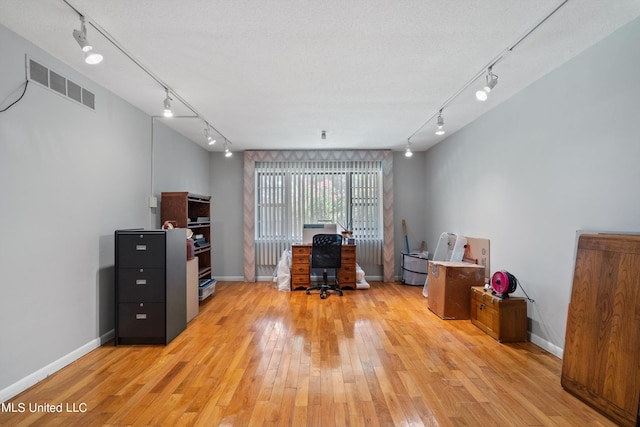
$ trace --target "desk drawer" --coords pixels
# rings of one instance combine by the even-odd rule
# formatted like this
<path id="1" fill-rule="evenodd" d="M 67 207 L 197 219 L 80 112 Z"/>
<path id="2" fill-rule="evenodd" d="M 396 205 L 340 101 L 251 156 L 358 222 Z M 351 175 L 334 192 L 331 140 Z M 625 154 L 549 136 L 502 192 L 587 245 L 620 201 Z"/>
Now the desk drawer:
<path id="1" fill-rule="evenodd" d="M 345 270 L 341 268 L 341 269 L 338 270 L 338 282 L 340 286 L 354 286 L 356 282 L 356 278 L 355 269 L 353 271 Z"/>
<path id="2" fill-rule="evenodd" d="M 291 281 L 293 287 L 303 285 L 307 285 L 307 287 L 310 283 L 310 278 L 309 274 L 292 274 Z"/>
<path id="3" fill-rule="evenodd" d="M 355 266 L 356 257 L 355 253 L 353 254 L 345 254 L 343 253 L 341 257 L 341 263 L 343 266 L 346 265 L 353 265 Z"/>
<path id="4" fill-rule="evenodd" d="M 341 250 L 343 255 L 350 254 L 354 256 L 355 258 L 356 249 L 355 245 L 343 245 Z"/>
<path id="5" fill-rule="evenodd" d="M 310 269 L 309 263 L 305 263 L 293 263 L 291 269 L 291 273 L 294 274 L 309 275 Z"/>
<path id="6" fill-rule="evenodd" d="M 294 257 L 297 255 L 307 255 L 307 258 L 311 253 L 311 246 L 292 246 L 292 256 Z"/>
<path id="7" fill-rule="evenodd" d="M 310 263 L 310 259 L 308 254 L 306 255 L 294 255 L 296 254 L 292 255 L 292 266 L 297 265 L 305 265 L 303 264 L 309 265 Z"/>

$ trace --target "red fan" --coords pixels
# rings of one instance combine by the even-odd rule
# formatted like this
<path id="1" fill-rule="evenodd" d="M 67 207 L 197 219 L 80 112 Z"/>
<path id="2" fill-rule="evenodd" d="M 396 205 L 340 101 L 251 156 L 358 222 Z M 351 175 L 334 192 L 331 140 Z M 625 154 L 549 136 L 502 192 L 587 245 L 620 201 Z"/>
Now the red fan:
<path id="1" fill-rule="evenodd" d="M 505 270 L 501 270 L 494 273 L 491 280 L 491 286 L 496 294 L 507 298 L 509 293 L 515 292 L 517 284 L 517 279 L 511 274 Z"/>

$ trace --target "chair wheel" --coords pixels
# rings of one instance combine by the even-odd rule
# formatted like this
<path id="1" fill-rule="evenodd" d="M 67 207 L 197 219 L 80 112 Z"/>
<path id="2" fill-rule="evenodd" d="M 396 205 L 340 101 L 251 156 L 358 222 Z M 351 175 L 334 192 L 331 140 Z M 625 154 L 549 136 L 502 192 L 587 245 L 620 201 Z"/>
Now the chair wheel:
<path id="1" fill-rule="evenodd" d="M 320 296 L 321 299 L 326 299 L 327 296 L 326 293 L 321 293 Z"/>
<path id="2" fill-rule="evenodd" d="M 308 290 L 306 290 L 306 294 L 309 295 L 310 295 L 310 291 Z"/>

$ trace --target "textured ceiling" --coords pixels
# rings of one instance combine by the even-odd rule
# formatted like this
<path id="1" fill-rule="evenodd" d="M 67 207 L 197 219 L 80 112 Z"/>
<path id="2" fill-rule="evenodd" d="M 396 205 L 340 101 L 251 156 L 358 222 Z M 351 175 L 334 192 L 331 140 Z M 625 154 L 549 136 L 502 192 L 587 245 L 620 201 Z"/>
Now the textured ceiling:
<path id="1" fill-rule="evenodd" d="M 558 0 L 385 0 L 243 0 L 135 0 L 0 0 L 0 23 L 149 114 L 159 116 L 165 94 L 161 85 L 138 67 L 90 24 L 87 36 L 105 59 L 97 66 L 88 66 L 70 32 L 79 27 L 78 10 L 200 114 L 202 119 L 177 118 L 163 120 L 174 129 L 210 150 L 221 150 L 224 136 L 232 143 L 232 150 L 263 149 L 404 149 L 410 136 L 413 150 L 425 150 L 630 21 L 640 16 L 640 0 L 570 0 L 565 4 Z M 481 77 L 451 101 L 443 111 L 447 132 L 446 136 L 434 136 L 435 117 L 441 106 L 560 4 L 560 9 L 493 67 L 500 80 L 486 103 L 476 102 L 473 94 L 485 77 Z M 213 147 L 205 146 L 203 118 L 223 135 Z M 193 115 L 175 99 L 173 104 L 177 114 Z M 322 129 L 327 131 L 326 141 L 320 138 Z"/>

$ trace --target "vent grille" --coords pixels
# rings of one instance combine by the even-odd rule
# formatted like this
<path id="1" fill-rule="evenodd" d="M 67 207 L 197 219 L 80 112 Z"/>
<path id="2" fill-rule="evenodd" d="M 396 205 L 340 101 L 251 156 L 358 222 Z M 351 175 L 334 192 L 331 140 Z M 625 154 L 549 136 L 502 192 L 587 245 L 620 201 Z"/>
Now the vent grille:
<path id="1" fill-rule="evenodd" d="M 29 80 L 37 83 L 73 101 L 83 105 L 95 111 L 95 94 L 61 75 L 37 62 L 31 58 L 28 58 L 27 76 Z"/>

